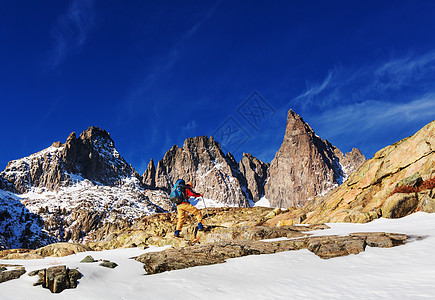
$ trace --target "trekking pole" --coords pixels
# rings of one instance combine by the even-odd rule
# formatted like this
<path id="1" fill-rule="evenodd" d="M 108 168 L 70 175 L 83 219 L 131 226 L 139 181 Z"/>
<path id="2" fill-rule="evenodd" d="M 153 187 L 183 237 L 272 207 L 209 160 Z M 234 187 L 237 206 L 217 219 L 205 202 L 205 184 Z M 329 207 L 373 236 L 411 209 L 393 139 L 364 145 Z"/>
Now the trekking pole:
<path id="1" fill-rule="evenodd" d="M 206 213 L 208 219 L 210 219 L 207 209 L 205 201 L 202 195 L 201 197 L 203 201 Z"/>

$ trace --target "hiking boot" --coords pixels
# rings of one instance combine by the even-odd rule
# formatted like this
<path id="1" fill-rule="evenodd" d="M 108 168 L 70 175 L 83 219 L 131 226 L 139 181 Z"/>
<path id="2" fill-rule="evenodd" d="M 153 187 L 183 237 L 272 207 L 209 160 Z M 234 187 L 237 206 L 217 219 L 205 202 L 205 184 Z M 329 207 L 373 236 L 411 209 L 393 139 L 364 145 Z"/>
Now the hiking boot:
<path id="1" fill-rule="evenodd" d="M 198 223 L 198 230 L 204 230 L 204 227 L 202 223 Z"/>
<path id="2" fill-rule="evenodd" d="M 180 230 L 175 230 L 174 234 L 174 238 L 175 237 L 179 238 L 180 236 Z"/>

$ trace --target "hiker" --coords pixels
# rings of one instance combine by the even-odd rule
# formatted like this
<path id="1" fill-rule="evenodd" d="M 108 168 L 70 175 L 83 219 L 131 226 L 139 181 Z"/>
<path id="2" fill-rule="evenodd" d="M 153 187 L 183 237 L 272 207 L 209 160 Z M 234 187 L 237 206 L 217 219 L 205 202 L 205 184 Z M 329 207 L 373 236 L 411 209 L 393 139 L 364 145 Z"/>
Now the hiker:
<path id="1" fill-rule="evenodd" d="M 202 215 L 199 209 L 198 209 L 189 203 L 189 197 L 202 197 L 204 193 L 197 193 L 193 190 L 193 186 L 192 182 L 187 182 L 184 186 L 184 190 L 182 190 L 182 200 L 180 204 L 177 204 L 177 210 L 178 220 L 176 229 L 174 235 L 176 237 L 180 237 L 180 232 L 184 223 L 186 219 L 186 213 L 188 212 L 192 214 L 196 217 L 198 224 L 198 230 L 203 230 L 204 228 L 202 222 Z M 179 184 L 181 185 L 182 181 L 181 180 Z M 177 187 L 177 182 L 176 185 Z"/>

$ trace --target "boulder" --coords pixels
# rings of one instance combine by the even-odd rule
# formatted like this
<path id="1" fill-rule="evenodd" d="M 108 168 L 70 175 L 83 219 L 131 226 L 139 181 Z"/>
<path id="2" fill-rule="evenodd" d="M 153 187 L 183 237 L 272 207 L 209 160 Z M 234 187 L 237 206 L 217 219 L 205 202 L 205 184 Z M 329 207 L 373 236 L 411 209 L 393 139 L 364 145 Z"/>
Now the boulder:
<path id="1" fill-rule="evenodd" d="M 435 200 L 433 196 L 435 196 L 435 193 L 433 192 L 425 191 L 427 192 L 422 192 L 418 193 L 419 202 L 420 210 L 424 212 L 431 213 L 435 213 Z M 432 198 L 431 196 L 432 193 Z"/>
<path id="2" fill-rule="evenodd" d="M 43 288 L 47 288 L 53 293 L 60 293 L 66 289 L 72 289 L 77 287 L 77 280 L 81 278 L 82 274 L 78 270 L 74 269 L 70 269 L 64 265 L 62 266 L 57 266 L 51 267 L 47 269 L 36 270 L 30 273 L 29 272 L 29 276 L 34 276 L 39 275 L 39 280 L 33 285 L 42 285 Z"/>
<path id="3" fill-rule="evenodd" d="M 24 267 L 18 267 L 18 268 L 11 270 L 5 270 L 0 272 L 0 283 L 5 282 L 11 280 L 20 278 L 22 275 L 26 273 L 26 271 Z"/>
<path id="4" fill-rule="evenodd" d="M 92 263 L 96 261 L 91 255 L 89 255 L 85 257 L 79 262 L 84 263 Z"/>
<path id="5" fill-rule="evenodd" d="M 386 199 L 384 203 L 381 208 L 382 216 L 386 218 L 400 218 L 405 216 L 416 210 L 418 203 L 417 195 L 414 193 L 409 194 L 405 193 L 395 193 Z"/>
<path id="6" fill-rule="evenodd" d="M 365 250 L 366 244 L 365 239 L 357 236 L 348 236 L 344 237 L 340 236 L 323 236 L 321 237 L 312 237 L 308 239 L 307 249 L 322 258 L 326 259 L 335 257 L 344 256 L 351 254 L 357 254 Z"/>
<path id="7" fill-rule="evenodd" d="M 117 267 L 118 265 L 114 262 L 108 261 L 104 261 L 106 262 L 103 262 L 99 264 L 100 266 L 113 269 Z"/>

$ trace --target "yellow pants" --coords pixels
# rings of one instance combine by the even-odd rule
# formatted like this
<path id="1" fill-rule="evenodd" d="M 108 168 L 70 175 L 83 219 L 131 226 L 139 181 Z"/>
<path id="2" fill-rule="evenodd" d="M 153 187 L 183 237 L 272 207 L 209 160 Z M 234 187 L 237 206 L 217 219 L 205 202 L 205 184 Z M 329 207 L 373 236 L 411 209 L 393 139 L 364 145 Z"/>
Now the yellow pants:
<path id="1" fill-rule="evenodd" d="M 199 209 L 198 209 L 189 203 L 187 203 L 183 202 L 177 206 L 178 219 L 177 226 L 176 230 L 181 230 L 186 219 L 186 212 L 188 212 L 192 214 L 196 217 L 198 223 L 202 223 L 202 215 Z"/>

